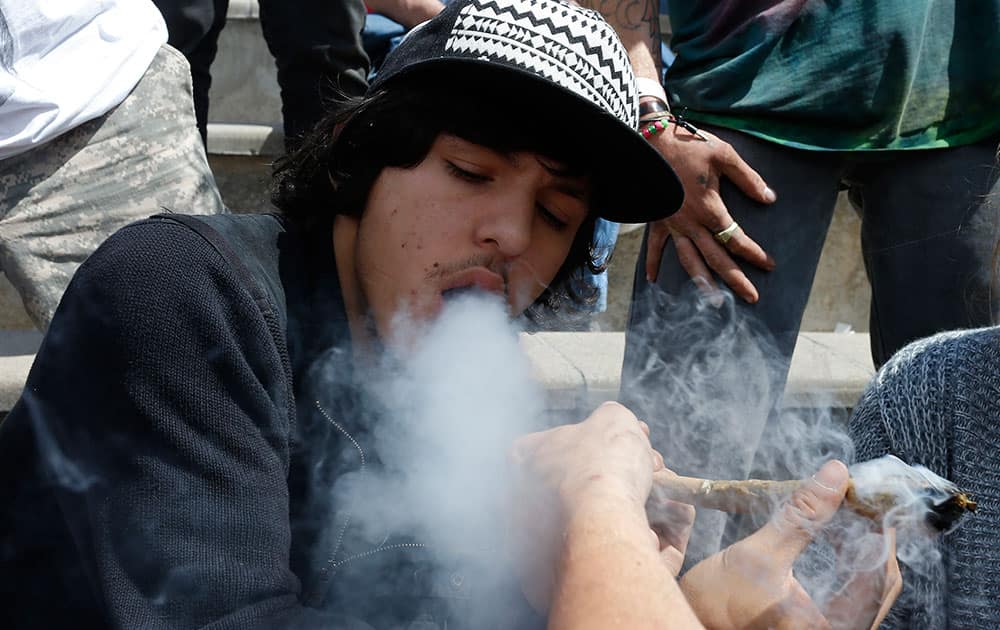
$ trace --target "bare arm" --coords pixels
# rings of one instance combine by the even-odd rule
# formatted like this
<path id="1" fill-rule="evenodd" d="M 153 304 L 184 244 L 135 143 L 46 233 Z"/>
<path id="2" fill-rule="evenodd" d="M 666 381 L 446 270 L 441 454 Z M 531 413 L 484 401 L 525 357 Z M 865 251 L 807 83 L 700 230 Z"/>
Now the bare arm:
<path id="1" fill-rule="evenodd" d="M 409 29 L 437 15 L 443 8 L 443 3 L 438 0 L 366 0 L 366 5 L 373 11 L 384 15 L 401 24 Z"/>
<path id="2" fill-rule="evenodd" d="M 555 585 L 548 630 L 602 630 L 612 628 L 643 629 L 666 628 L 702 628 L 674 578 L 660 556 L 655 535 L 651 533 L 644 512 L 632 501 L 609 493 L 588 498 L 580 504 L 568 521 Z"/>
<path id="3" fill-rule="evenodd" d="M 630 61 L 637 76 L 658 80 L 661 68 L 660 49 L 661 36 L 658 18 L 658 0 L 583 0 L 579 4 L 597 11 L 614 27 L 629 54 Z"/>
<path id="4" fill-rule="evenodd" d="M 516 562 L 526 597 L 539 612 L 549 611 L 549 630 L 700 628 L 674 577 L 681 563 L 694 510 L 684 513 L 674 533 L 680 538 L 660 541 L 650 527 L 645 508 L 654 472 L 664 469 L 663 459 L 648 443 L 648 427 L 621 405 L 606 402 L 583 422 L 521 437 L 512 449 L 512 465 L 517 481 L 511 531 L 515 538 Z"/>
<path id="5" fill-rule="evenodd" d="M 656 280 L 667 238 L 674 237 L 680 265 L 704 290 L 714 290 L 713 272 L 740 297 L 751 303 L 758 301 L 759 293 L 735 260 L 740 259 L 766 270 L 774 269 L 774 260 L 746 233 L 739 229 L 724 245 L 712 236 L 731 225 L 734 220 L 718 192 L 721 177 L 729 178 L 745 194 L 761 203 L 773 203 L 777 198 L 759 174 L 744 161 L 729 144 L 707 132 L 702 132 L 703 139 L 675 125 L 669 125 L 667 129 L 651 138 L 650 142 L 673 167 L 684 187 L 685 199 L 679 211 L 671 217 L 650 224 L 647 242 L 646 277 L 651 282 Z M 660 34 L 657 0 L 583 0 L 580 4 L 597 11 L 613 26 L 626 47 L 636 76 L 659 81 L 661 64 L 660 53 Z"/>

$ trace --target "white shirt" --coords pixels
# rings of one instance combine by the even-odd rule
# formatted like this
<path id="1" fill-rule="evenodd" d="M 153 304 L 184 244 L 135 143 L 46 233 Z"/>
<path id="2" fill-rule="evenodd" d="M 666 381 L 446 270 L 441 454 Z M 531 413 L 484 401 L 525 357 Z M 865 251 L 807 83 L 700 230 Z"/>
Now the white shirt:
<path id="1" fill-rule="evenodd" d="M 81 124 L 104 114 L 123 101 L 145 73 L 159 49 L 167 40 L 166 26 L 157 8 L 148 0 L 0 0 L 0 160 L 40 145 Z"/>

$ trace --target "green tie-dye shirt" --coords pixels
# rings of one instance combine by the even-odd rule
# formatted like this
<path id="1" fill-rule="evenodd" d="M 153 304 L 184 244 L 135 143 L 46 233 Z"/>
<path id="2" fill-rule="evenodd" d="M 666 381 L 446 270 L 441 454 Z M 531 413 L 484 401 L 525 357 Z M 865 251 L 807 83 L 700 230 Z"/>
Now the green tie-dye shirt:
<path id="1" fill-rule="evenodd" d="M 937 148 L 971 143 L 1000 132 L 1000 0 L 669 0 L 676 63 L 669 70 L 666 84 L 674 109 L 687 107 L 690 119 L 737 129 L 786 145 L 810 149 L 863 150 Z"/>

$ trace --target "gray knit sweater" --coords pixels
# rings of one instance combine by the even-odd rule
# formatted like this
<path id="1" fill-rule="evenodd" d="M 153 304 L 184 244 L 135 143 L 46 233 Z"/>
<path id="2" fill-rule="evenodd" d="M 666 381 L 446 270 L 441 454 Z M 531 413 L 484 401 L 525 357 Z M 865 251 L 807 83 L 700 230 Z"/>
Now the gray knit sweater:
<path id="1" fill-rule="evenodd" d="M 938 542 L 943 559 L 922 576 L 904 567 L 905 589 L 886 626 L 901 628 L 1000 628 L 1000 421 L 1000 327 L 944 333 L 913 343 L 897 353 L 876 375 L 856 408 L 849 425 L 859 462 L 891 453 L 912 464 L 922 464 L 954 482 L 979 502 L 979 512 Z"/>

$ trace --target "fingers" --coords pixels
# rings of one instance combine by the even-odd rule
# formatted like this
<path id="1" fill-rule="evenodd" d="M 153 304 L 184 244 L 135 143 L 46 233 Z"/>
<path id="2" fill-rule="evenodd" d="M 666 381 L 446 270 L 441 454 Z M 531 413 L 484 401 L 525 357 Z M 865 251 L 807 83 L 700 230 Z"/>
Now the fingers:
<path id="1" fill-rule="evenodd" d="M 747 539 L 763 553 L 768 555 L 780 566 L 791 567 L 797 557 L 809 544 L 820 529 L 837 512 L 846 491 L 849 475 L 846 467 L 841 461 L 833 460 L 825 464 L 812 478 L 797 489 L 790 499 L 768 524 Z"/>
<path id="2" fill-rule="evenodd" d="M 850 578 L 825 605 L 825 613 L 833 628 L 840 629 L 867 628 L 877 628 L 897 598 L 902 587 L 902 581 L 895 553 L 895 531 L 890 528 L 880 535 L 870 534 L 873 538 L 861 549 L 852 549 L 852 554 L 859 554 L 863 557 L 872 556 L 869 568 L 851 569 Z M 852 567 L 858 564 L 859 559 L 853 556 L 850 560 Z M 862 564 L 867 564 L 868 560 L 862 560 Z"/>
<path id="3" fill-rule="evenodd" d="M 884 581 L 881 605 L 870 627 L 873 630 L 879 627 L 900 595 L 903 585 L 903 581 L 896 554 L 895 528 L 890 528 L 885 531 L 889 549 Z"/>
<path id="4" fill-rule="evenodd" d="M 696 514 L 694 506 L 667 499 L 658 499 L 652 493 L 646 503 L 646 510 L 651 529 L 657 534 L 661 559 L 674 577 L 678 576 L 682 567 Z M 662 466 L 654 471 L 665 477 L 677 477 L 673 471 Z"/>
<path id="5" fill-rule="evenodd" d="M 725 176 L 750 198 L 762 203 L 773 203 L 777 197 L 760 175 L 749 166 L 728 143 L 706 132 L 710 142 L 684 141 L 684 134 L 661 134 L 657 147 L 676 168 L 685 190 L 686 198 L 680 210 L 670 218 L 650 225 L 647 237 L 646 277 L 649 282 L 656 282 L 664 248 L 668 238 L 675 238 L 682 266 L 691 277 L 709 278 L 708 269 L 714 271 L 735 294 L 752 304 L 760 297 L 754 286 L 736 263 L 737 258 L 769 272 L 775 267 L 775 262 L 760 245 L 743 231 L 738 231 L 725 243 L 718 242 L 713 236 L 731 225 L 734 221 L 719 193 L 719 180 Z M 681 244 L 681 236 L 690 240 L 686 246 Z"/>
<path id="6" fill-rule="evenodd" d="M 670 231 L 667 222 L 664 220 L 649 223 L 649 228 L 647 234 L 647 248 L 645 266 L 645 272 L 647 281 L 651 283 L 655 282 L 657 277 L 662 258 L 663 250 L 670 235 Z"/>
<path id="7" fill-rule="evenodd" d="M 646 507 L 651 530 L 656 534 L 658 547 L 661 560 L 674 577 L 678 576 L 681 570 L 695 518 L 695 508 L 690 505 L 669 500 L 656 502 L 649 500 Z"/>
<path id="8" fill-rule="evenodd" d="M 647 506 L 647 512 L 650 522 L 650 526 L 658 535 L 661 550 L 669 546 L 677 548 L 682 554 L 686 551 L 690 534 L 695 520 L 696 512 L 694 506 L 671 500 L 665 500 Z"/>
<path id="9" fill-rule="evenodd" d="M 718 291 L 717 286 L 713 280 L 712 275 L 704 261 L 698 249 L 690 238 L 685 236 L 675 238 L 675 244 L 680 264 L 702 293 L 709 295 Z"/>
<path id="10" fill-rule="evenodd" d="M 650 431 L 649 427 L 647 423 L 641 420 L 637 420 L 641 431 L 648 437 L 650 436 Z"/>
<path id="11" fill-rule="evenodd" d="M 665 470 L 665 463 L 662 454 L 655 450 L 652 451 L 653 463 L 653 471 L 657 472 Z"/>
<path id="12" fill-rule="evenodd" d="M 652 461 L 653 473 L 665 469 L 665 463 L 662 455 L 656 450 L 651 448 L 650 450 Z M 640 419 L 638 423 L 641 430 L 648 440 L 650 436 L 650 430 L 648 424 Z"/>
<path id="13" fill-rule="evenodd" d="M 756 288 L 737 263 L 723 247 L 714 238 L 710 233 L 705 232 L 696 236 L 694 243 L 699 253 L 709 268 L 738 296 L 749 303 L 756 303 L 760 297 Z"/>
<path id="14" fill-rule="evenodd" d="M 760 298 L 757 290 L 736 261 L 738 257 L 767 271 L 774 270 L 775 261 L 750 237 L 742 230 L 737 230 L 725 244 L 719 242 L 714 236 L 734 222 L 715 191 L 710 191 L 700 200 L 694 200 L 690 203 L 702 203 L 704 207 L 698 211 L 685 207 L 674 216 L 666 220 L 675 243 L 679 262 L 689 276 L 701 284 L 708 283 L 707 292 L 715 291 L 715 287 L 709 279 L 713 272 L 739 297 L 750 303 L 754 303 Z M 666 239 L 651 229 L 648 240 L 646 267 L 647 277 L 655 276 L 659 268 L 663 245 Z M 649 249 L 655 246 L 660 247 L 655 260 L 651 259 Z"/>
<path id="15" fill-rule="evenodd" d="M 799 630 L 807 628 L 811 630 L 824 630 L 830 628 L 830 625 L 800 584 L 796 581 L 787 597 L 764 610 L 761 614 L 744 625 L 748 630 Z"/>
<path id="16" fill-rule="evenodd" d="M 665 463 L 662 454 L 657 451 L 656 449 L 650 448 L 653 472 L 665 470 Z M 640 429 L 647 439 L 650 437 L 650 429 L 647 423 L 641 420 L 638 420 L 638 424 Z"/>
<path id="17" fill-rule="evenodd" d="M 732 181 L 743 193 L 761 203 L 773 203 L 777 199 L 774 191 L 770 189 L 762 177 L 743 160 L 731 145 L 726 144 L 724 149 L 720 151 L 719 160 L 721 173 Z"/>
<path id="18" fill-rule="evenodd" d="M 732 254 L 754 265 L 767 271 L 773 270 L 775 266 L 775 262 L 773 258 L 763 250 L 763 248 L 751 238 L 741 229 L 735 233 L 725 245 L 725 248 Z"/>

